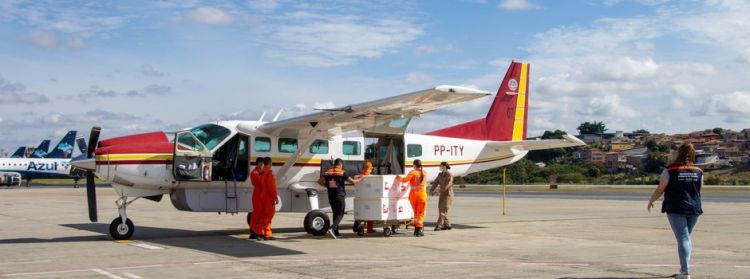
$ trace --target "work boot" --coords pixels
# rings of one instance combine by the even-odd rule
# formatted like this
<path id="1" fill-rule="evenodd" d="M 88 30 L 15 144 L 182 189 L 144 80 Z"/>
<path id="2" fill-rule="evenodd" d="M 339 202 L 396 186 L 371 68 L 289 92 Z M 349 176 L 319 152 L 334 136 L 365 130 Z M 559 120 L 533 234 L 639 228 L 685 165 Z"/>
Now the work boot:
<path id="1" fill-rule="evenodd" d="M 272 236 L 268 236 L 270 237 L 263 237 L 263 240 L 267 241 L 272 240 L 276 240 L 276 238 Z"/>
<path id="2" fill-rule="evenodd" d="M 417 237 L 419 236 L 419 229 L 415 227 L 414 232 L 414 236 Z"/>
<path id="3" fill-rule="evenodd" d="M 249 238 L 251 240 L 259 240 L 262 238 L 259 235 L 253 232 L 251 232 Z"/>
<path id="4" fill-rule="evenodd" d="M 337 229 L 333 231 L 334 235 L 338 238 L 341 238 L 342 237 L 342 233 L 341 235 L 338 229 Z"/>
<path id="5" fill-rule="evenodd" d="M 450 226 L 445 226 L 441 229 L 444 230 L 450 230 L 453 228 Z"/>
<path id="6" fill-rule="evenodd" d="M 419 231 L 419 236 L 422 237 L 424 236 L 424 228 L 420 228 Z"/>
<path id="7" fill-rule="evenodd" d="M 438 226 L 437 225 L 434 229 L 434 231 L 438 231 L 443 230 Z"/>

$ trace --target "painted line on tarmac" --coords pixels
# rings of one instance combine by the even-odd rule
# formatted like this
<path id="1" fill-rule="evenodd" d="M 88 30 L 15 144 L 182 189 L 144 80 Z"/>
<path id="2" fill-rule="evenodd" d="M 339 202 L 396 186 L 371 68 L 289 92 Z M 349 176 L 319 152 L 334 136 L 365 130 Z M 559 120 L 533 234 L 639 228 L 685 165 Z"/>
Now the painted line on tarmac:
<path id="1" fill-rule="evenodd" d="M 136 243 L 132 243 L 129 245 L 133 246 L 146 249 L 153 250 L 163 250 L 166 248 L 158 246 L 157 246 L 139 242 L 134 242 Z"/>
<path id="2" fill-rule="evenodd" d="M 139 276 L 131 273 L 125 272 L 122 274 L 129 278 L 134 279 L 141 279 L 143 278 Z"/>
<path id="3" fill-rule="evenodd" d="M 52 260 L 36 260 L 34 261 L 13 262 L 6 262 L 0 263 L 0 266 L 14 265 L 23 264 L 40 263 L 46 262 L 50 262 Z"/>
<path id="4" fill-rule="evenodd" d="M 50 271 L 30 272 L 14 273 L 2 275 L 6 277 L 21 276 L 26 276 L 41 275 L 54 274 L 75 273 L 82 272 L 91 271 L 90 267 L 85 269 L 78 269 L 64 270 Z"/>
<path id="5" fill-rule="evenodd" d="M 98 273 L 112 279 L 125 279 L 125 278 L 118 276 L 114 274 L 101 269 L 91 269 L 91 271 Z"/>
<path id="6" fill-rule="evenodd" d="M 735 266 L 735 268 L 750 268 L 750 266 Z"/>

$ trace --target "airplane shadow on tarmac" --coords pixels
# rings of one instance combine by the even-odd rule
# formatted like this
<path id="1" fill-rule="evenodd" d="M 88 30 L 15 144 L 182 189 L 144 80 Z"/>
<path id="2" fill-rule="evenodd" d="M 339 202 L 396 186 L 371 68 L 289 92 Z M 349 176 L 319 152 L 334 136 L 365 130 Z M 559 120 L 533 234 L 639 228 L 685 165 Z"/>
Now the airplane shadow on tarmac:
<path id="1" fill-rule="evenodd" d="M 248 233 L 244 230 L 226 230 L 194 231 L 178 229 L 148 227 L 138 225 L 135 232 L 135 240 L 142 240 L 151 243 L 171 247 L 178 247 L 240 258 L 306 254 L 302 252 L 278 247 L 265 243 L 241 238 L 231 237 L 232 235 Z M 98 241 L 109 241 L 113 240 L 107 235 L 93 235 L 89 236 L 64 237 L 48 239 L 32 238 L 0 239 L 0 244 L 53 243 Z M 107 233 L 110 225 L 98 223 L 88 224 L 64 224 L 60 226 L 99 233 Z M 280 228 L 274 232 L 289 232 L 304 231 L 299 229 L 288 229 Z"/>

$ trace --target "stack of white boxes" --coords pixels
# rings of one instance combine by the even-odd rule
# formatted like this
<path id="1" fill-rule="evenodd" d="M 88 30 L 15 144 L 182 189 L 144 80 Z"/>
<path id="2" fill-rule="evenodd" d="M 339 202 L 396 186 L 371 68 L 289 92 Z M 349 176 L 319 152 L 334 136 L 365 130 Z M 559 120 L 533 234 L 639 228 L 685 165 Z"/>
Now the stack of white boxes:
<path id="1" fill-rule="evenodd" d="M 403 185 L 397 180 L 395 175 L 373 175 L 366 178 L 355 186 L 354 213 L 355 220 L 370 221 L 389 221 L 398 220 L 400 221 L 413 219 L 413 211 L 408 199 L 410 188 L 407 183 Z"/>

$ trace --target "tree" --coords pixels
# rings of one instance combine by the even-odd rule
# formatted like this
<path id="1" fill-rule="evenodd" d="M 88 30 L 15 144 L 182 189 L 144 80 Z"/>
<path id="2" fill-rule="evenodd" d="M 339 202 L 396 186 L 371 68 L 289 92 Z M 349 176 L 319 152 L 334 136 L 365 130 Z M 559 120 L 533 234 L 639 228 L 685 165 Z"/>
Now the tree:
<path id="1" fill-rule="evenodd" d="M 650 173 L 660 173 L 667 163 L 667 158 L 663 155 L 658 152 L 649 152 L 646 159 L 644 163 L 644 171 Z"/>
<path id="2" fill-rule="evenodd" d="M 632 133 L 639 134 L 650 134 L 650 132 L 644 129 L 637 129 L 639 130 L 636 130 Z"/>
<path id="3" fill-rule="evenodd" d="M 714 128 L 712 131 L 713 133 L 721 135 L 724 130 L 723 128 L 717 127 L 718 128 Z"/>
<path id="4" fill-rule="evenodd" d="M 545 131 L 541 138 L 544 139 L 563 139 L 563 135 L 567 135 L 568 134 L 564 131 L 560 130 L 556 130 L 553 132 L 549 131 Z"/>
<path id="5" fill-rule="evenodd" d="M 646 143 L 646 147 L 647 147 L 649 151 L 658 151 L 659 149 L 659 145 L 656 141 L 652 139 L 653 140 L 648 140 Z"/>
<path id="6" fill-rule="evenodd" d="M 607 130 L 606 126 L 603 122 L 599 122 L 595 121 L 593 123 L 587 122 L 582 123 L 578 126 L 577 130 L 578 129 L 580 134 L 602 134 Z"/>

